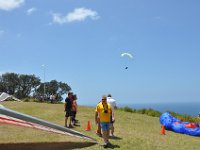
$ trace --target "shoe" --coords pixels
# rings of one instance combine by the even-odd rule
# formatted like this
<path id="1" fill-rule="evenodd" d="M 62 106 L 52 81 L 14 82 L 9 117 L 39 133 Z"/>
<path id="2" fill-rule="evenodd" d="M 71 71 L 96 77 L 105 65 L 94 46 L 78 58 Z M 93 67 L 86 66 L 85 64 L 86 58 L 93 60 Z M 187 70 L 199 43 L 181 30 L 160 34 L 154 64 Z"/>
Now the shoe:
<path id="1" fill-rule="evenodd" d="M 73 127 L 70 123 L 69 128 L 73 128 Z"/>
<path id="2" fill-rule="evenodd" d="M 107 144 L 107 146 L 110 148 L 114 148 L 113 143 L 112 145 L 109 141 Z"/>
<path id="3" fill-rule="evenodd" d="M 104 148 L 108 148 L 108 144 L 104 144 L 103 146 Z"/>
<path id="4" fill-rule="evenodd" d="M 78 124 L 74 124 L 76 123 L 72 124 L 75 126 L 81 126 Z"/>
<path id="5" fill-rule="evenodd" d="M 117 137 L 113 134 L 111 135 L 109 136 L 113 138 Z"/>

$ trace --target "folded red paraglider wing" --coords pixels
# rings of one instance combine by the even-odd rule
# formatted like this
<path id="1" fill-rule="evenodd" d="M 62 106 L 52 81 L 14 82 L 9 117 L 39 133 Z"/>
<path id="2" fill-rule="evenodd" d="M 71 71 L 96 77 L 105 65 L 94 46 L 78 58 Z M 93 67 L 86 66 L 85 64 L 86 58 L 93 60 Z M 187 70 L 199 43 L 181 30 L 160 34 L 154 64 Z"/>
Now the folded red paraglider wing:
<path id="1" fill-rule="evenodd" d="M 193 128 L 193 129 L 198 127 L 193 123 L 187 123 L 189 124 L 184 124 L 185 127 L 189 128 Z"/>

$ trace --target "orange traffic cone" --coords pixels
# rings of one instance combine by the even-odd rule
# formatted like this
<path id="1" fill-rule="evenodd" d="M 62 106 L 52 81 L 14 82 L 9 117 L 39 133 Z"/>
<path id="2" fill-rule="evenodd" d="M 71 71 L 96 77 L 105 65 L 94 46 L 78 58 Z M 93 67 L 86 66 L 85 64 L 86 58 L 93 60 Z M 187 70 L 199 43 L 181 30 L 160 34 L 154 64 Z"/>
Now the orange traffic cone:
<path id="1" fill-rule="evenodd" d="M 88 121 L 87 126 L 85 130 L 88 131 L 90 131 L 91 130 L 90 121 Z"/>
<path id="2" fill-rule="evenodd" d="M 161 131 L 161 135 L 165 135 L 165 128 L 162 124 Z"/>

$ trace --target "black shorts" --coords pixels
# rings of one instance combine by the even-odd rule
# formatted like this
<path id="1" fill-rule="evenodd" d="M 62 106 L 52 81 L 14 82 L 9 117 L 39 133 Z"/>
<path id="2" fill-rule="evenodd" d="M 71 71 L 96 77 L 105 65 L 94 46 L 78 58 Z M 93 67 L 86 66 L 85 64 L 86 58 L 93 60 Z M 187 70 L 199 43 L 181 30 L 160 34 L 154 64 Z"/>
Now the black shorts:
<path id="1" fill-rule="evenodd" d="M 70 110 L 66 110 L 66 112 L 65 117 L 69 117 L 72 116 L 72 112 Z"/>
<path id="2" fill-rule="evenodd" d="M 76 111 L 71 111 L 71 114 L 74 118 L 76 114 Z"/>

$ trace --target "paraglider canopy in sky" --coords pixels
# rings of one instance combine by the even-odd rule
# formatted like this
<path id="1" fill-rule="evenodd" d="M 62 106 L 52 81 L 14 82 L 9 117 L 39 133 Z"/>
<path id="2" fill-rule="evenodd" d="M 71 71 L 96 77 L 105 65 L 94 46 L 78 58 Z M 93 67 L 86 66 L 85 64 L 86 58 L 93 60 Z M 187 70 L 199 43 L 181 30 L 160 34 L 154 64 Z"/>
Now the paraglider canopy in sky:
<path id="1" fill-rule="evenodd" d="M 131 59 L 133 59 L 133 55 L 129 53 L 121 53 L 121 57 L 127 57 Z"/>
<path id="2" fill-rule="evenodd" d="M 133 59 L 133 55 L 129 53 L 125 52 L 123 53 L 121 53 L 121 57 L 124 57 L 129 59 L 130 60 L 126 60 L 126 62 L 126 64 L 124 65 L 126 65 L 125 69 L 128 69 L 128 66 L 129 62 L 127 62 L 127 61 L 133 60 L 131 59 Z"/>

